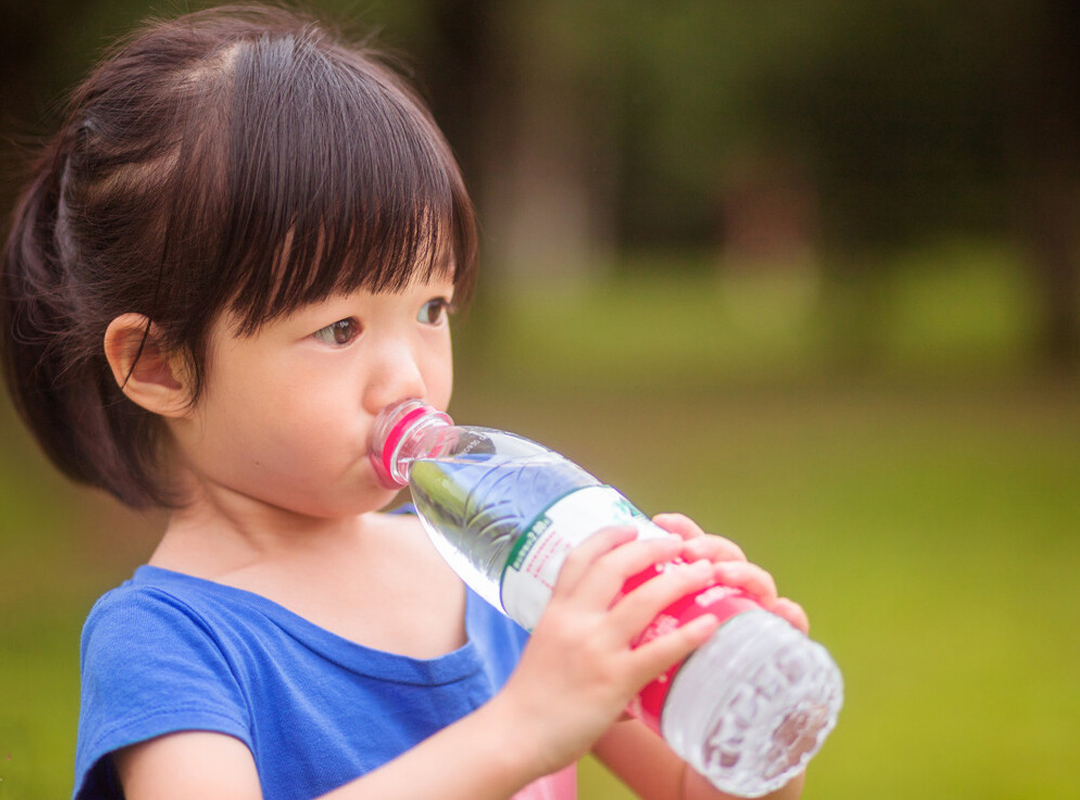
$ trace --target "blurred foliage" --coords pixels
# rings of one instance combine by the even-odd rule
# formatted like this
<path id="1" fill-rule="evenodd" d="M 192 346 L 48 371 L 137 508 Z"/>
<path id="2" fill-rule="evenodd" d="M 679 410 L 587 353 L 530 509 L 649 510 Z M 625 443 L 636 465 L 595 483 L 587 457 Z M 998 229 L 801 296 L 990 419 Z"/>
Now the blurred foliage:
<path id="1" fill-rule="evenodd" d="M 1023 373 L 1029 344 L 1036 332 L 1034 302 L 1015 251 L 975 240 L 956 240 L 900 255 L 877 283 L 872 307 L 857 305 L 813 271 L 709 273 L 692 258 L 640 256 L 619 280 L 601 281 L 583 288 L 532 286 L 529 291 L 489 292 L 458 335 L 459 362 L 482 364 L 481 372 L 524 388 L 543 384 L 556 374 L 562 390 L 627 393 L 664 384 L 722 392 L 734 384 L 751 386 L 789 380 L 847 380 L 855 376 L 905 375 L 910 380 L 976 380 L 991 375 Z M 869 325 L 845 317 L 873 314 L 876 339 L 858 346 L 860 352 L 872 347 L 874 355 L 871 366 L 849 360 L 850 339 Z"/>
<path id="2" fill-rule="evenodd" d="M 586 263 L 623 264 L 641 250 L 711 248 L 729 262 L 784 261 L 795 247 L 835 281 L 851 284 L 857 302 L 871 302 L 872 286 L 905 249 L 957 235 L 995 238 L 1017 249 L 1027 270 L 1038 322 L 1031 352 L 1070 370 L 1080 364 L 1080 53 L 1080 6 L 1069 0 L 987 0 L 975 11 L 960 0 L 790 1 L 660 0 L 514 0 L 310 0 L 309 5 L 353 33 L 375 31 L 381 44 L 401 53 L 460 155 L 481 207 L 489 274 L 572 274 Z M 151 4 L 143 0 L 16 0 L 0 10 L 0 115 L 18 137 L 47 129 L 58 99 L 110 39 L 150 12 L 165 13 L 208 5 L 204 0 Z"/>
<path id="3" fill-rule="evenodd" d="M 503 426 L 558 448 L 628 494 L 648 513 L 679 509 L 740 543 L 810 613 L 814 635 L 831 649 L 846 675 L 847 702 L 837 730 L 812 765 L 805 799 L 1075 797 L 1072 754 L 1080 744 L 1075 722 L 1080 714 L 1075 576 L 1080 567 L 1080 385 L 1033 378 L 1023 367 L 1022 341 L 1030 329 L 1015 258 L 967 244 L 927 252 L 897 271 L 880 304 L 892 336 L 881 343 L 877 370 L 854 375 L 830 361 L 827 335 L 804 310 L 803 287 L 699 275 L 665 262 L 682 280 L 665 278 L 659 265 L 561 297 L 533 293 L 487 296 L 457 331 L 458 386 L 451 412 L 462 422 Z M 121 512 L 105 500 L 67 486 L 50 470 L 3 406 L 0 410 L 0 555 L 0 799 L 33 800 L 63 796 L 70 783 L 77 706 L 78 628 L 94 597 L 126 576 L 148 553 L 161 520 Z M 582 800 L 614 800 L 629 797 L 598 765 L 587 761 L 581 776 Z M 979 297 L 988 315 L 967 312 L 967 283 L 972 261 L 995 260 L 997 276 Z M 923 321 L 917 331 L 895 328 L 909 318 Z M 488 322 L 506 335 L 485 342 Z"/>
<path id="4" fill-rule="evenodd" d="M 622 254 L 645 247 L 727 246 L 735 237 L 725 203 L 778 183 L 800 194 L 807 207 L 806 244 L 824 252 L 823 267 L 877 270 L 881 260 L 862 257 L 866 249 L 901 248 L 945 235 L 995 235 L 1024 246 L 1035 280 L 1045 283 L 1042 315 L 1080 316 L 1079 247 L 1073 234 L 1054 268 L 1046 244 L 1067 226 L 1075 231 L 1080 211 L 1054 193 L 1053 180 L 1064 181 L 1065 193 L 1080 195 L 1080 16 L 1076 4 L 1052 0 L 987 0 L 974 10 L 960 0 L 845 0 L 732 2 L 728 0 L 598 0 L 589 3 L 476 0 L 312 0 L 308 5 L 354 32 L 377 31 L 380 42 L 403 54 L 459 152 L 482 205 L 495 272 L 537 240 L 574 236 L 551 222 L 579 189 L 591 220 L 580 235 Z M 207 1 L 149 3 L 144 0 L 16 0 L 0 10 L 0 112 L 16 131 L 38 131 L 42 116 L 112 36 L 148 14 L 199 8 Z M 513 248 L 516 232 L 501 210 L 509 204 L 540 210 L 520 225 L 540 229 L 528 243 Z M 1080 323 L 1073 320 L 1058 333 L 1080 350 Z M 547 168 L 525 168 L 528 159 L 543 159 Z"/>
<path id="5" fill-rule="evenodd" d="M 382 42 L 405 53 L 457 146 L 467 151 L 475 144 L 459 135 L 479 112 L 475 103 L 459 103 L 468 94 L 511 79 L 537 59 L 548 80 L 567 89 L 561 113 L 585 114 L 597 127 L 589 134 L 594 146 L 619 149 L 625 235 L 659 241 L 709 235 L 708 209 L 700 202 L 715 194 L 724 175 L 759 154 L 796 157 L 814 170 L 816 179 L 828 183 L 825 212 L 842 232 L 895 240 L 965 222 L 1000 225 L 1007 126 L 1015 123 L 1002 73 L 1018 51 L 1046 44 L 1037 26 L 1056 3 L 988 0 L 975 17 L 963 2 L 823 0 L 810 4 L 768 0 L 752 4 L 706 0 L 619 0 L 496 3 L 492 0 L 377 0 L 360 6 L 352 0 L 322 0 L 309 5 L 353 31 L 376 30 Z M 29 122 L 80 75 L 109 40 L 148 14 L 212 5 L 206 2 L 159 4 L 94 0 L 17 1 L 4 6 L 4 112 Z M 468 49 L 489 74 L 481 87 L 464 81 Z M 498 121 L 513 127 L 512 107 Z M 699 221 L 695 227 L 677 220 L 685 214 Z"/>

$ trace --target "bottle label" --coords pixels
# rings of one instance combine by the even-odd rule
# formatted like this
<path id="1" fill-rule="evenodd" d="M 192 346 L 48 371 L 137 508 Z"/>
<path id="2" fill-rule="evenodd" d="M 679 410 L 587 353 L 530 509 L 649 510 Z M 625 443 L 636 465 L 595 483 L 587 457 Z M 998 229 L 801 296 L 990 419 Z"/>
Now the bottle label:
<path id="1" fill-rule="evenodd" d="M 669 535 L 653 523 L 616 490 L 607 486 L 592 486 L 575 490 L 557 500 L 540 515 L 519 538 L 510 554 L 501 579 L 501 602 L 507 614 L 530 632 L 549 601 L 558 572 L 570 551 L 602 528 L 614 525 L 630 525 L 639 529 L 638 538 L 655 538 Z"/>
<path id="2" fill-rule="evenodd" d="M 741 612 L 762 608 L 755 599 L 739 588 L 722 585 L 714 585 L 679 599 L 664 609 L 632 643 L 634 647 L 643 645 L 707 613 L 714 615 L 723 623 Z M 628 710 L 656 732 L 661 733 L 660 722 L 664 704 L 675 676 L 685 661 L 676 664 L 645 686 L 632 701 Z M 661 564 L 648 568 L 632 577 L 623 585 L 622 594 L 628 592 L 662 572 L 668 566 Z"/>

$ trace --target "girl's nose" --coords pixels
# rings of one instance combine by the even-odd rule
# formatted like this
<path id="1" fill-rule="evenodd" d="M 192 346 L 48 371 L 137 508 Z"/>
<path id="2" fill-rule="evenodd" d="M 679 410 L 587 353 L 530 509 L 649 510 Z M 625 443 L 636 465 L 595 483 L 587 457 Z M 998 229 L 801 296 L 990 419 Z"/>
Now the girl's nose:
<path id="1" fill-rule="evenodd" d="M 364 402 L 365 410 L 374 415 L 387 406 L 402 400 L 412 398 L 426 398 L 426 384 L 416 355 L 407 342 L 393 342 L 380 348 L 365 391 Z"/>

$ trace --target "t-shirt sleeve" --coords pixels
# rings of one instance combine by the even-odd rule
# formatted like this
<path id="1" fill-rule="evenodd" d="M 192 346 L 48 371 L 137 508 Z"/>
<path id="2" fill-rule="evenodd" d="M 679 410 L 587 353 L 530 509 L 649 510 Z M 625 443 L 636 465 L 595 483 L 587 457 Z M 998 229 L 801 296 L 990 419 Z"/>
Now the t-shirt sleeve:
<path id="1" fill-rule="evenodd" d="M 94 606 L 83 629 L 81 656 L 82 687 L 74 795 L 77 800 L 122 796 L 108 755 L 119 748 L 173 732 L 192 730 L 212 731 L 234 736 L 251 747 L 250 717 L 231 664 L 206 623 L 182 602 L 159 590 L 127 588 L 106 595 Z"/>

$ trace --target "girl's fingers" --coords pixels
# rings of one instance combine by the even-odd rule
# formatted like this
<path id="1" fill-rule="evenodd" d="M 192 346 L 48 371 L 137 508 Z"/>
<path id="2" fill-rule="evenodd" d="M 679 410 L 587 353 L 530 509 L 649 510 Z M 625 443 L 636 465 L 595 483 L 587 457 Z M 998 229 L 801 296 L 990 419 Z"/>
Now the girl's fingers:
<path id="1" fill-rule="evenodd" d="M 638 689 L 689 655 L 708 640 L 720 625 L 719 619 L 711 614 L 704 614 L 670 632 L 656 638 L 634 650 L 632 656 L 635 661 L 636 676 L 639 684 Z"/>
<path id="2" fill-rule="evenodd" d="M 809 622 L 808 617 L 801 605 L 785 597 L 777 598 L 777 600 L 769 610 L 787 621 L 804 634 L 808 634 L 809 630 Z"/>
<path id="3" fill-rule="evenodd" d="M 677 534 L 683 539 L 688 540 L 706 535 L 703 529 L 687 516 L 679 513 L 662 513 L 651 518 L 654 523 L 668 532 Z"/>
<path id="4" fill-rule="evenodd" d="M 555 585 L 555 592 L 568 592 L 573 590 L 578 584 L 596 560 L 605 554 L 637 538 L 637 530 L 629 526 L 612 526 L 598 531 L 572 550 L 566 558 L 560 569 Z"/>
<path id="5" fill-rule="evenodd" d="M 738 546 L 723 538 L 705 534 L 688 518 L 678 514 L 665 514 L 658 517 L 664 528 L 677 535 L 670 538 L 637 539 L 638 531 L 630 526 L 614 526 L 600 530 L 573 550 L 564 562 L 555 586 L 555 596 L 565 599 L 572 597 L 581 607 L 601 611 L 612 610 L 614 631 L 620 636 L 631 638 L 641 632 L 663 608 L 682 597 L 716 583 L 740 588 L 752 595 L 767 609 L 775 613 L 803 632 L 809 629 L 808 618 L 801 606 L 787 598 L 779 598 L 774 578 L 765 570 L 747 561 Z M 620 596 L 624 584 L 632 576 L 656 564 L 668 563 L 680 557 L 687 563 L 675 563 L 625 596 Z"/>
<path id="6" fill-rule="evenodd" d="M 713 565 L 714 574 L 718 583 L 743 589 L 755 597 L 766 608 L 771 610 L 772 606 L 777 600 L 778 595 L 775 581 L 769 573 L 756 565 L 742 561 L 723 561 Z"/>
<path id="7" fill-rule="evenodd" d="M 683 558 L 687 560 L 706 559 L 714 562 L 731 561 L 746 562 L 747 558 L 741 548 L 729 539 L 713 534 L 709 534 L 702 537 L 688 541 L 684 543 Z"/>
<path id="8" fill-rule="evenodd" d="M 740 547 L 729 539 L 713 534 L 707 534 L 692 520 L 684 515 L 676 513 L 665 513 L 654 516 L 653 522 L 663 529 L 684 539 L 685 543 L 682 556 L 687 562 L 704 558 L 713 561 L 725 561 L 729 560 L 746 561 L 746 556 Z"/>
<path id="9" fill-rule="evenodd" d="M 709 561 L 670 564 L 660 575 L 652 578 L 618 600 L 611 612 L 612 622 L 621 637 L 635 638 L 667 607 L 681 598 L 701 590 L 715 583 L 713 572 L 714 566 Z"/>
<path id="10" fill-rule="evenodd" d="M 570 552 L 561 569 L 555 587 L 555 593 L 563 597 L 576 595 L 585 603 L 594 605 L 606 610 L 628 578 L 655 564 L 670 561 L 679 555 L 682 545 L 676 538 L 636 539 L 637 532 L 635 528 L 623 526 L 603 529 Z"/>

